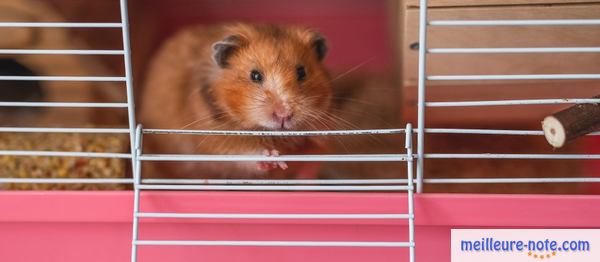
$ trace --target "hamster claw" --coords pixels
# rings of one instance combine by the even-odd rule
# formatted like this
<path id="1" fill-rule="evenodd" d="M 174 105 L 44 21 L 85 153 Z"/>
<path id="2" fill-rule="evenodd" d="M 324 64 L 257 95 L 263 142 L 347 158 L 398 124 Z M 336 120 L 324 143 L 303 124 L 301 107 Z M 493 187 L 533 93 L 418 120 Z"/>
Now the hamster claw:
<path id="1" fill-rule="evenodd" d="M 281 161 L 262 161 L 257 163 L 257 168 L 260 170 L 270 170 L 280 168 L 285 171 L 288 167 L 288 166 L 285 162 Z M 279 151 L 275 150 L 270 150 L 266 149 L 262 152 L 264 156 L 279 156 Z"/>

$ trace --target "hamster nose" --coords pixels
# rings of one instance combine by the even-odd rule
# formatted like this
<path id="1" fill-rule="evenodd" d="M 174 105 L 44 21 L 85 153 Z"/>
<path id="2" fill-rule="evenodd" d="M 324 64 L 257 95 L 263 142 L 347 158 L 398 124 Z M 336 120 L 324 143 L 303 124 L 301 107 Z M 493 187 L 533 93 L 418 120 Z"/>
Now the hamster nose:
<path id="1" fill-rule="evenodd" d="M 292 113 L 289 111 L 274 111 L 272 115 L 273 119 L 273 121 L 281 125 L 282 129 L 283 128 L 285 127 L 285 123 L 290 121 L 292 117 Z"/>

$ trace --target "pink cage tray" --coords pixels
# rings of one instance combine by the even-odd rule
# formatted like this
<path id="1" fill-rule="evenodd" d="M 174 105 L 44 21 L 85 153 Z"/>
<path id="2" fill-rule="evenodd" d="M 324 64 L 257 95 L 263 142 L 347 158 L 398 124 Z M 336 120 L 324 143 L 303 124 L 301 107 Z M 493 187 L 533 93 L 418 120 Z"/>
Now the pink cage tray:
<path id="1" fill-rule="evenodd" d="M 7 192 L 0 193 L 0 261 L 23 262 L 40 261 L 85 262 L 130 261 L 133 192 L 128 191 L 88 192 Z M 600 228 L 600 196 L 433 194 L 420 194 L 415 197 L 416 235 L 416 257 L 419 262 L 450 261 L 450 228 Z M 264 240 L 331 241 L 407 241 L 408 229 L 406 220 L 319 220 L 231 219 L 147 219 L 140 222 L 140 239 L 199 240 Z M 141 211 L 148 212 L 246 213 L 406 213 L 406 195 L 398 193 L 346 193 L 212 192 L 143 192 L 141 202 Z M 138 261 L 148 262 L 167 261 L 287 261 L 291 262 L 320 261 L 408 261 L 408 248 L 335 247 L 253 247 L 141 246 Z"/>

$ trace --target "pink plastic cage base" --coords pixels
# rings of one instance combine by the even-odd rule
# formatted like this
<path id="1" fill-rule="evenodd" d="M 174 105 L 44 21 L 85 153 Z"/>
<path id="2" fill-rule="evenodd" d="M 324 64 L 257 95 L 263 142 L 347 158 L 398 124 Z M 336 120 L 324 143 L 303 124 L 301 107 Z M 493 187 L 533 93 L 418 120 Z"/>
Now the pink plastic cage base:
<path id="1" fill-rule="evenodd" d="M 85 262 L 130 261 L 131 227 L 133 193 L 126 191 L 96 192 L 16 192 L 0 192 L 0 261 L 23 262 L 38 261 Z M 450 261 L 450 228 L 600 228 L 600 196 L 439 194 L 421 194 L 415 196 L 416 236 L 416 257 L 419 262 Z M 234 240 L 380 241 L 406 241 L 408 228 L 405 220 L 357 220 L 191 219 L 149 219 L 141 219 L 139 239 Z M 406 193 L 324 193 L 234 192 L 143 192 L 142 197 L 142 210 L 147 212 L 268 213 L 406 213 Z M 149 262 L 162 261 L 315 261 L 408 261 L 408 248 L 286 247 L 188 247 L 143 246 L 139 248 L 139 261 Z"/>

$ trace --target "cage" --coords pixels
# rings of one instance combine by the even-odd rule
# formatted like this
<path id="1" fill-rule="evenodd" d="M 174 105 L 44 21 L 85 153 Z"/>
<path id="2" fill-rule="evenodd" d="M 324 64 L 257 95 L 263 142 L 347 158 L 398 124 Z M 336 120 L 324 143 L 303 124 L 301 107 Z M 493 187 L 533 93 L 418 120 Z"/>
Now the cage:
<path id="1" fill-rule="evenodd" d="M 593 1 L 494 1 L 450 3 L 443 1 L 259 1 L 255 2 L 225 1 L 66 1 L 52 0 L 66 18 L 2 21 L 0 28 L 71 29 L 69 35 L 89 41 L 89 48 L 68 46 L 31 49 L 20 45 L 0 50 L 0 54 L 17 54 L 55 56 L 95 56 L 115 71 L 100 70 L 77 75 L 4 75 L 0 80 L 70 83 L 108 83 L 122 90 L 105 95 L 113 101 L 68 102 L 12 101 L 0 102 L 3 107 L 107 108 L 110 125 L 99 127 L 49 127 L 35 121 L 1 127 L 2 133 L 101 134 L 124 136 L 128 149 L 87 148 L 34 150 L 29 148 L 3 149 L 0 155 L 8 157 L 99 159 L 121 159 L 131 170 L 132 178 L 116 177 L 0 178 L 2 184 L 115 184 L 129 186 L 131 190 L 87 191 L 0 191 L 0 258 L 9 261 L 193 261 L 201 259 L 212 261 L 365 261 L 450 261 L 450 228 L 600 228 L 600 199 L 594 192 L 596 158 L 595 132 L 562 150 L 552 151 L 544 142 L 537 118 L 568 104 L 598 103 L 593 89 L 600 76 L 593 73 L 598 65 L 598 4 Z M 135 114 L 134 95 L 140 91 L 132 79 L 141 79 L 147 59 L 160 41 L 187 24 L 234 20 L 305 23 L 323 28 L 339 51 L 333 54 L 329 66 L 342 73 L 369 60 L 361 70 L 379 79 L 392 75 L 393 91 L 372 98 L 375 103 L 391 103 L 396 106 L 384 108 L 402 116 L 390 116 L 393 126 L 376 126 L 367 119 L 358 128 L 342 130 L 286 131 L 259 131 L 166 129 L 139 125 Z M 383 148 L 357 147 L 364 152 L 275 156 L 184 154 L 144 151 L 144 137 L 151 136 L 333 136 L 354 140 L 358 137 L 385 136 Z M 154 161 L 273 161 L 343 163 L 325 167 L 321 179 L 175 179 L 145 177 L 142 163 Z M 348 90 L 355 95 L 374 93 L 383 84 L 370 82 L 365 90 Z M 116 47 L 109 37 L 121 41 Z M 330 172 L 338 167 L 343 173 Z"/>

